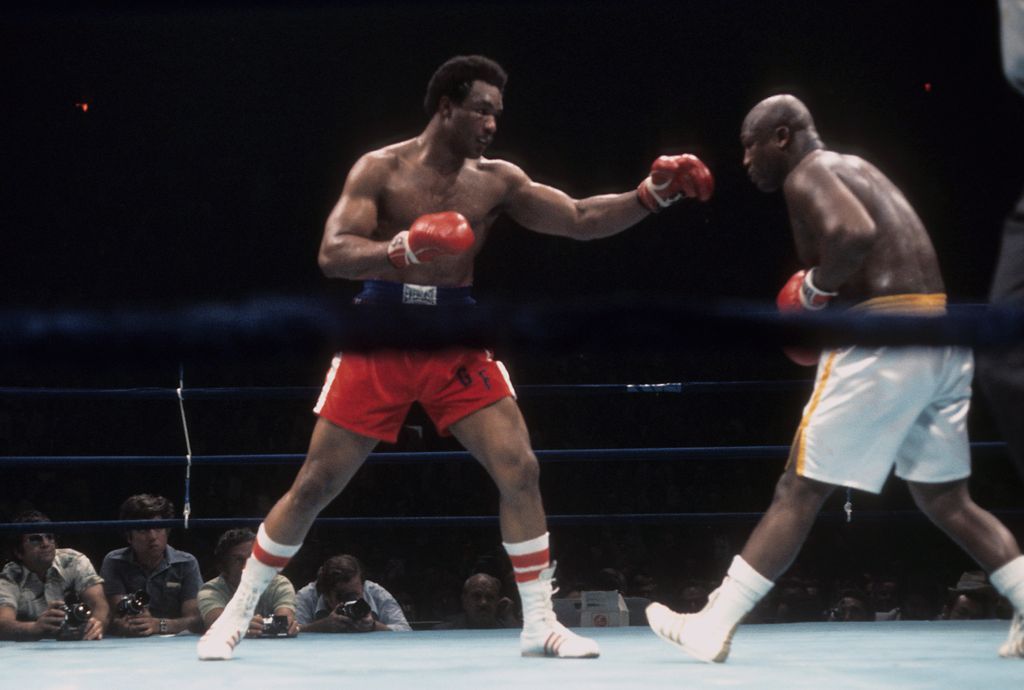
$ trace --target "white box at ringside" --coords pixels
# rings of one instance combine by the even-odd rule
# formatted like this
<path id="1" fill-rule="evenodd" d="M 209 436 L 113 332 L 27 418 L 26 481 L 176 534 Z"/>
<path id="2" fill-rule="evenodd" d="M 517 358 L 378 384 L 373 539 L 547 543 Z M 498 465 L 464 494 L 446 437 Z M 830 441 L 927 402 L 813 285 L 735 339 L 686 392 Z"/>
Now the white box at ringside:
<path id="1" fill-rule="evenodd" d="M 582 591 L 581 595 L 580 622 L 581 627 L 620 627 L 629 625 L 629 611 L 623 598 L 618 591 Z"/>

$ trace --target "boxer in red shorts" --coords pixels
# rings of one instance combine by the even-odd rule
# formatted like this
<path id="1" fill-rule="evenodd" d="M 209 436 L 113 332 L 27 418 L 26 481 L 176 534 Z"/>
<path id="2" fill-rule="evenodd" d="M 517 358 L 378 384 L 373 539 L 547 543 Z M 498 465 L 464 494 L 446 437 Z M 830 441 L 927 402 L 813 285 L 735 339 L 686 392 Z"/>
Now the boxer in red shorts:
<path id="1" fill-rule="evenodd" d="M 528 230 L 586 241 L 614 235 L 683 198 L 709 199 L 714 180 L 705 165 L 693 155 L 660 156 L 636 190 L 575 200 L 558 190 L 533 181 L 515 164 L 482 157 L 496 132 L 506 75 L 499 65 L 482 56 L 459 56 L 441 65 L 429 82 L 424 106 L 431 121 L 419 136 L 363 154 L 349 173 L 340 198 L 327 220 L 319 255 L 319 265 L 327 277 L 364 281 L 357 302 L 435 305 L 472 304 L 473 263 L 495 219 L 503 212 Z M 500 524 L 504 545 L 511 558 L 523 604 L 522 655 L 567 658 L 597 658 L 598 645 L 567 630 L 556 622 L 551 603 L 553 569 L 550 564 L 546 520 L 538 487 L 539 467 L 506 373 L 487 351 L 456 348 L 433 353 L 408 351 L 342 352 L 335 358 L 316 409 L 319 416 L 304 463 L 291 487 L 265 518 L 233 599 L 197 646 L 200 659 L 229 659 L 244 633 L 262 589 L 298 549 L 316 515 L 340 493 L 380 440 L 393 441 L 411 402 L 420 401 L 442 433 L 452 433 L 491 475 L 500 493 Z"/>

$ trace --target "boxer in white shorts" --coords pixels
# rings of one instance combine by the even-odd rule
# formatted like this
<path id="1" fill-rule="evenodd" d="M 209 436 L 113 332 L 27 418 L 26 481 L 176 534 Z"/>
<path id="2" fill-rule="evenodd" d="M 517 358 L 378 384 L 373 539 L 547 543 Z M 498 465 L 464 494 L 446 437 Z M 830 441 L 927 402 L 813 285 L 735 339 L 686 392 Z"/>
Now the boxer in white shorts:
<path id="1" fill-rule="evenodd" d="M 677 614 L 657 602 L 647 608 L 648 622 L 657 635 L 695 657 L 706 662 L 725 662 L 736 626 L 794 561 L 825 499 L 840 485 L 879 492 L 894 465 L 921 510 L 985 568 L 994 587 L 1009 599 L 1016 611 L 1009 638 L 999 651 L 1002 656 L 1024 657 L 1024 559 L 1012 534 L 991 514 L 973 503 L 967 488 L 970 465 L 966 426 L 973 366 L 970 351 L 940 347 L 891 348 L 854 346 L 827 351 L 819 363 L 819 353 L 789 346 L 785 352 L 798 364 L 818 365 L 816 385 L 798 429 L 786 469 L 776 486 L 774 500 L 702 611 L 689 615 Z M 935 252 L 924 225 L 899 189 L 880 170 L 861 158 L 825 150 L 806 105 L 791 95 L 778 95 L 762 101 L 748 113 L 741 130 L 745 166 L 753 183 L 765 193 L 783 189 L 799 260 L 806 267 L 788 281 L 776 300 L 782 310 L 817 310 L 833 302 L 854 312 L 943 313 L 947 299 Z"/>
<path id="2" fill-rule="evenodd" d="M 970 405 L 973 358 L 970 350 L 962 348 L 855 347 L 823 352 L 813 393 L 804 411 L 788 460 L 797 475 L 821 482 L 879 493 L 894 465 L 896 476 L 907 481 L 936 484 L 963 479 L 970 475 L 970 458 L 966 424 Z M 944 311 L 945 298 L 941 295 L 898 295 L 869 300 L 853 310 L 922 314 Z"/>

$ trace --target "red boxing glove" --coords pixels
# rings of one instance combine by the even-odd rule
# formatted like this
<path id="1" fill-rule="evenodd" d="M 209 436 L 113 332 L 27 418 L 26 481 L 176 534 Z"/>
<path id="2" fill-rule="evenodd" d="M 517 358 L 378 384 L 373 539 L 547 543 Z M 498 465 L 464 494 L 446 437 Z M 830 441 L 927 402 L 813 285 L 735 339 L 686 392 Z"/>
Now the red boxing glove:
<path id="1" fill-rule="evenodd" d="M 641 182 L 637 189 L 638 199 L 649 211 L 656 212 L 684 198 L 695 198 L 706 202 L 712 195 L 714 188 L 714 180 L 707 166 L 695 156 L 688 154 L 674 156 L 661 156 L 652 163 L 650 175 Z"/>
<path id="2" fill-rule="evenodd" d="M 428 262 L 442 255 L 458 255 L 468 250 L 474 244 L 475 236 L 466 218 L 458 212 L 448 211 L 422 215 L 414 221 L 408 230 L 399 232 L 391 241 L 388 247 L 388 260 L 397 268 L 404 268 L 410 265 Z"/>
<path id="3" fill-rule="evenodd" d="M 809 271 L 801 270 L 794 274 L 783 287 L 778 294 L 776 302 L 780 312 L 807 311 L 816 311 L 824 308 L 832 297 L 838 294 L 820 290 L 814 286 L 812 279 L 814 268 Z M 783 347 L 785 354 L 795 363 L 802 366 L 816 366 L 821 355 L 817 350 L 795 347 Z"/>

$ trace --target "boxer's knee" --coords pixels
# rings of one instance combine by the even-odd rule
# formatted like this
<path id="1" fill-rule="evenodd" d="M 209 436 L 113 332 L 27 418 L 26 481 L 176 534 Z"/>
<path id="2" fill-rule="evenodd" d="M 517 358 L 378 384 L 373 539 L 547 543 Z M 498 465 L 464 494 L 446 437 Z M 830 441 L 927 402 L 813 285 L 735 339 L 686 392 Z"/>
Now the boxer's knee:
<path id="1" fill-rule="evenodd" d="M 512 495 L 528 493 L 534 493 L 539 491 L 539 463 L 534 453 L 529 449 L 510 445 L 496 450 L 490 459 L 489 464 L 498 487 L 503 495 Z"/>
<path id="2" fill-rule="evenodd" d="M 328 497 L 324 487 L 309 481 L 296 481 L 288 492 L 288 497 L 293 508 L 303 513 L 318 513 L 333 497 Z"/>
<path id="3" fill-rule="evenodd" d="M 786 471 L 780 478 L 776 485 L 773 501 L 778 505 L 782 505 L 795 509 L 802 509 L 816 512 L 836 487 L 828 484 L 797 475 L 794 471 Z"/>
<path id="4" fill-rule="evenodd" d="M 940 523 L 953 518 L 971 505 L 972 501 L 968 492 L 966 479 L 957 481 L 937 484 L 916 482 L 908 482 L 908 488 L 916 504 L 921 511 L 932 520 Z"/>
<path id="5" fill-rule="evenodd" d="M 337 472 L 330 472 L 326 467 L 304 467 L 297 476 L 288 492 L 288 497 L 294 509 L 304 513 L 317 513 L 333 500 L 344 487 L 342 479 Z"/>

